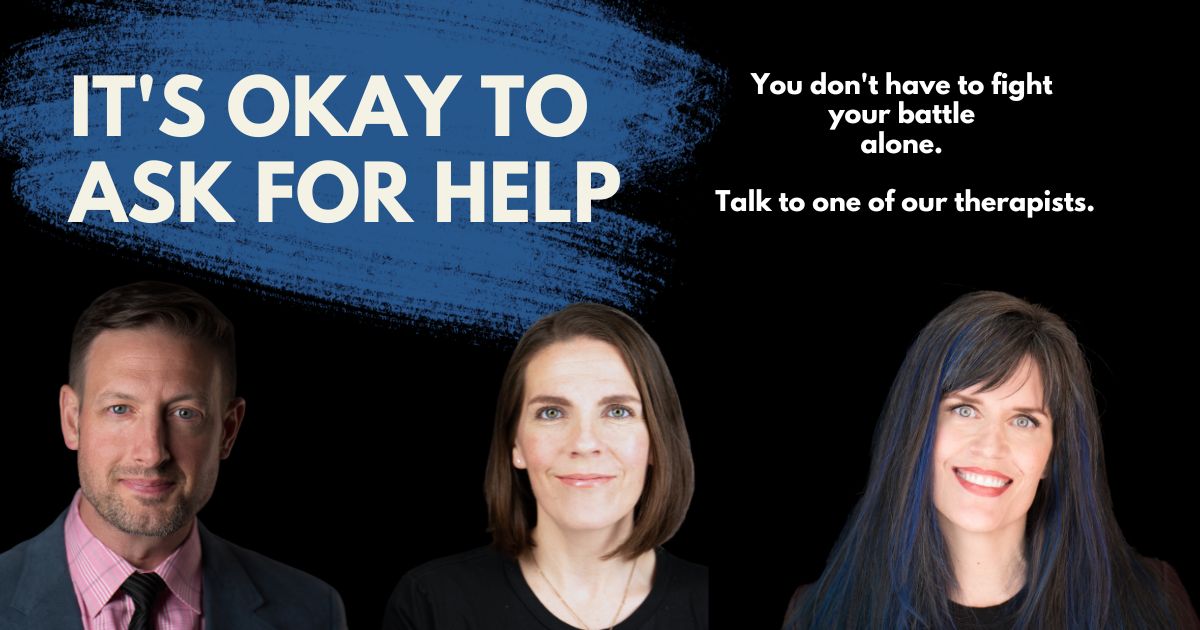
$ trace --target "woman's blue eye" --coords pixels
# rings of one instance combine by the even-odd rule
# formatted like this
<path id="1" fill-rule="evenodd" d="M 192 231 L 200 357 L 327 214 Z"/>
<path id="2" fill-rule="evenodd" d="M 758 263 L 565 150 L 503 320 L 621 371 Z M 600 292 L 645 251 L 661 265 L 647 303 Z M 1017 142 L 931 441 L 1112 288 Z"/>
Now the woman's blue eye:
<path id="1" fill-rule="evenodd" d="M 616 418 L 628 418 L 633 416 L 633 412 L 629 409 L 624 407 L 614 407 L 609 410 L 609 416 Z"/>
<path id="2" fill-rule="evenodd" d="M 108 408 L 114 414 L 119 415 L 123 415 L 129 412 L 130 408 L 128 405 L 113 405 Z"/>
<path id="3" fill-rule="evenodd" d="M 1033 428 L 1041 425 L 1034 419 L 1027 416 L 1021 416 L 1014 419 L 1014 424 L 1020 428 Z"/>
<path id="4" fill-rule="evenodd" d="M 563 416 L 563 412 L 557 408 L 550 407 L 540 410 L 537 414 L 536 418 L 551 420 L 561 419 Z"/>
<path id="5" fill-rule="evenodd" d="M 974 417 L 975 410 L 969 406 L 965 405 L 960 405 L 962 406 L 955 407 L 952 412 L 962 417 Z"/>

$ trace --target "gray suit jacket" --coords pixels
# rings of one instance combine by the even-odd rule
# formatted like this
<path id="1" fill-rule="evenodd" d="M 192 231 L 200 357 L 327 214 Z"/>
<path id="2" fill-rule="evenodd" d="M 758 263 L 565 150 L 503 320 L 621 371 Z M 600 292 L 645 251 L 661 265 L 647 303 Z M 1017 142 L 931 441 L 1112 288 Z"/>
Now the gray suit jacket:
<path id="1" fill-rule="evenodd" d="M 341 598 L 333 588 L 310 575 L 234 545 L 212 534 L 198 522 L 202 552 L 204 626 L 206 630 L 247 629 L 259 630 L 328 629 L 343 630 L 346 624 Z M 66 510 L 50 527 L 37 536 L 0 555 L 0 630 L 20 629 L 77 630 L 81 629 L 81 613 L 76 600 L 66 560 L 64 525 L 66 514 Z"/>

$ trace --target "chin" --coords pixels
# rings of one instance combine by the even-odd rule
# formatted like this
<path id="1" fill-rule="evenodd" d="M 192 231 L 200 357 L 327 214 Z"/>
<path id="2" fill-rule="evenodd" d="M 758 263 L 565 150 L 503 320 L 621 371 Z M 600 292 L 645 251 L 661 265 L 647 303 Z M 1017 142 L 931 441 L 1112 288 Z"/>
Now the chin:
<path id="1" fill-rule="evenodd" d="M 548 518 L 554 521 L 556 527 L 565 531 L 599 531 L 613 528 L 621 525 L 627 517 L 632 521 L 632 512 L 622 513 L 608 509 L 589 509 L 582 507 L 565 512 L 547 514 Z"/>
<path id="2" fill-rule="evenodd" d="M 166 504 L 160 504 L 154 507 L 138 506 L 131 509 L 127 506 L 123 510 L 106 512 L 102 515 L 116 528 L 128 534 L 151 537 L 165 537 L 178 531 L 190 523 L 194 515 L 183 502 L 173 502 Z"/>
<path id="3" fill-rule="evenodd" d="M 565 530 L 582 531 L 597 531 L 612 528 L 618 525 L 621 519 L 616 517 L 607 518 L 605 517 L 586 517 L 584 518 L 570 518 L 557 521 L 559 526 Z"/>
<path id="4" fill-rule="evenodd" d="M 943 529 L 948 525 L 963 531 L 980 534 L 993 532 L 1004 528 L 1011 523 L 1006 522 L 998 515 L 988 512 L 969 510 L 964 510 L 947 515 L 942 513 Z"/>

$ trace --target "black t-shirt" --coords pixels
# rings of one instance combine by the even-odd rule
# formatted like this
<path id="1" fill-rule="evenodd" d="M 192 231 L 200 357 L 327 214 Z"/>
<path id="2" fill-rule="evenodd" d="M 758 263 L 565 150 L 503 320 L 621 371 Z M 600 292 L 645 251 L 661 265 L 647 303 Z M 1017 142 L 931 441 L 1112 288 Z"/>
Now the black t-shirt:
<path id="1" fill-rule="evenodd" d="M 543 606 L 526 582 L 516 561 L 488 546 L 461 554 L 433 561 L 412 570 L 401 579 L 388 602 L 383 625 L 385 630 L 525 630 L 529 629 L 574 630 L 572 626 L 558 619 Z M 656 566 L 650 593 L 635 611 L 614 628 L 620 630 L 684 630 L 708 628 L 708 573 L 707 568 L 678 559 L 659 547 L 656 551 Z"/>
<path id="2" fill-rule="evenodd" d="M 1022 590 L 1017 595 L 998 605 L 987 607 L 968 607 L 950 601 L 950 611 L 957 630 L 1008 630 L 1013 627 L 1016 617 L 1016 613 L 1019 608 L 1026 592 Z"/>
<path id="3" fill-rule="evenodd" d="M 1026 591 L 1022 589 L 1019 593 L 1005 602 L 995 606 L 985 607 L 972 607 L 964 606 L 948 600 L 949 607 L 955 630 L 1008 630 L 1013 627 L 1016 617 L 1016 613 L 1020 607 Z M 802 601 L 805 594 L 812 584 L 806 584 L 798 588 L 789 604 L 785 619 L 785 627 Z"/>
<path id="4" fill-rule="evenodd" d="M 978 608 L 964 606 L 948 600 L 950 611 L 956 630 L 1006 630 L 1013 627 L 1017 614 L 1028 592 L 1023 588 L 1017 595 L 1005 602 L 995 606 Z M 1175 627 L 1200 629 L 1200 619 L 1192 606 L 1185 588 L 1174 569 L 1167 563 L 1161 560 L 1142 558 L 1141 560 L 1152 574 L 1158 577 L 1160 586 L 1166 598 L 1165 602 L 1176 617 Z M 793 595 L 785 619 L 785 628 L 791 628 L 788 624 L 813 584 L 806 584 L 799 587 Z"/>

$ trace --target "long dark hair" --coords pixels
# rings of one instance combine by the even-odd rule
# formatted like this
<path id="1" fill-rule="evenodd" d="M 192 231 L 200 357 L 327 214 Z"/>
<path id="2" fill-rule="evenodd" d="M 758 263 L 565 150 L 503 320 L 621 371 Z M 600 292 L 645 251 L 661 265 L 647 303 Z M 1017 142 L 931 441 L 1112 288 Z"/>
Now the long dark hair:
<path id="1" fill-rule="evenodd" d="M 933 480 L 931 465 L 939 404 L 945 394 L 979 385 L 985 390 L 1003 384 L 1027 356 L 1037 363 L 1044 382 L 1045 406 L 1053 419 L 1053 445 L 1047 478 L 1042 480 L 1026 520 L 1025 548 L 1026 572 L 1025 595 L 1015 612 L 1016 628 L 1174 628 L 1172 605 L 1157 577 L 1126 543 L 1114 518 L 1104 467 L 1097 408 L 1088 367 L 1075 336 L 1060 318 L 1043 308 L 1000 292 L 976 292 L 961 297 L 936 316 L 913 342 L 894 381 L 874 435 L 872 463 L 867 489 L 848 521 L 820 579 L 805 592 L 787 623 L 789 628 L 953 628 L 948 597 L 957 583 L 931 495 Z"/>

